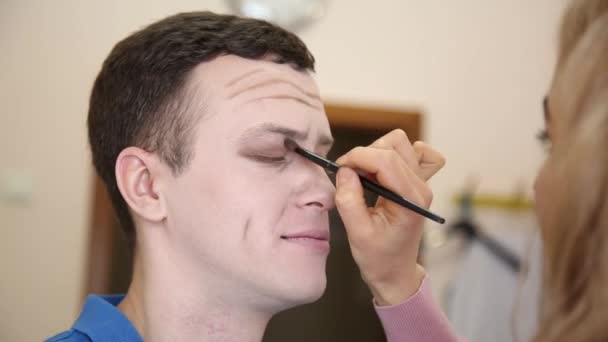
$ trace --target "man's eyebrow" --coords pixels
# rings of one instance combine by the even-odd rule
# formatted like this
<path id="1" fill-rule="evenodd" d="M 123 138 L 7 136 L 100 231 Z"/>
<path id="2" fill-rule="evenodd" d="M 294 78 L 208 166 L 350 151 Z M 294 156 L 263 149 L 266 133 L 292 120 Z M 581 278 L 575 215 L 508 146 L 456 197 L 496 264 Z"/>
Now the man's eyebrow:
<path id="1" fill-rule="evenodd" d="M 300 131 L 287 127 L 276 124 L 277 123 L 266 122 L 247 129 L 238 140 L 244 141 L 257 138 L 262 137 L 268 134 L 279 134 L 291 139 L 302 141 L 308 137 L 308 132 Z M 333 137 L 326 135 L 321 135 L 317 143 L 320 146 L 331 146 L 333 143 Z"/>

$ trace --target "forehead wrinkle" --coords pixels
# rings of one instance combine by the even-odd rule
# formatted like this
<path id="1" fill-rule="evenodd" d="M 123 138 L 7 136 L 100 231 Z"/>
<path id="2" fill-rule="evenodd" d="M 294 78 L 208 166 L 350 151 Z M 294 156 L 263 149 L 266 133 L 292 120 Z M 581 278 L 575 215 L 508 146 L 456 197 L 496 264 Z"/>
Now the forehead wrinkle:
<path id="1" fill-rule="evenodd" d="M 245 104 L 259 100 L 266 99 L 293 100 L 303 104 L 317 110 L 319 110 L 324 109 L 322 105 L 318 106 L 313 103 L 306 100 L 304 98 L 292 95 L 285 94 L 283 95 L 273 95 L 257 97 L 249 100 L 245 102 Z"/>
<path id="2" fill-rule="evenodd" d="M 248 85 L 238 88 L 233 91 L 229 93 L 228 98 L 231 99 L 243 93 L 256 89 L 261 88 L 275 84 L 283 83 L 295 89 L 300 93 L 305 95 L 312 99 L 316 100 L 321 101 L 320 97 L 316 94 L 308 91 L 291 81 L 274 77 L 275 78 L 266 79 L 261 81 L 255 82 L 252 84 Z"/>
<path id="3" fill-rule="evenodd" d="M 225 88 L 229 88 L 253 75 L 254 75 L 265 70 L 262 68 L 257 68 L 235 78 L 226 83 Z"/>

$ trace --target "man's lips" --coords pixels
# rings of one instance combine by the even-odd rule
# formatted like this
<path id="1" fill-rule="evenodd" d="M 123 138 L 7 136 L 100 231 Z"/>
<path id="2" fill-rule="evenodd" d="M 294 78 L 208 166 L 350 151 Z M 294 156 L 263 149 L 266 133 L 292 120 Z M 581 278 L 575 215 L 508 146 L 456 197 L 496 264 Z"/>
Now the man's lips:
<path id="1" fill-rule="evenodd" d="M 304 231 L 292 233 L 285 234 L 280 236 L 283 239 L 311 239 L 324 241 L 328 241 L 329 239 L 329 232 L 324 230 L 313 230 L 309 231 Z"/>
<path id="2" fill-rule="evenodd" d="M 303 247 L 308 251 L 314 251 L 315 254 L 326 256 L 329 251 L 330 246 L 329 239 L 329 230 L 310 230 L 308 231 L 302 231 L 281 235 L 281 239 L 293 245 Z"/>

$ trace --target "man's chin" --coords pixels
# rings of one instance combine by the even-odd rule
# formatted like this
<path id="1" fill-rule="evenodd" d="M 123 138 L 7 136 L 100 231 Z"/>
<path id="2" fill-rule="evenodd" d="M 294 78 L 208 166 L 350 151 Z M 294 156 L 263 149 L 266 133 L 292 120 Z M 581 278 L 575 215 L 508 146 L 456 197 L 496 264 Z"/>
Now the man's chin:
<path id="1" fill-rule="evenodd" d="M 323 285 L 308 290 L 310 291 L 306 292 L 305 292 L 301 298 L 300 303 L 301 305 L 305 304 L 309 304 L 317 301 L 322 297 L 325 292 L 326 286 L 326 282 L 323 282 Z"/>
<path id="2" fill-rule="evenodd" d="M 282 291 L 281 300 L 283 307 L 281 311 L 289 309 L 298 306 L 313 303 L 319 300 L 324 294 L 326 287 L 326 280 L 324 276 L 323 279 L 317 279 L 316 281 L 302 282 L 293 285 Z"/>

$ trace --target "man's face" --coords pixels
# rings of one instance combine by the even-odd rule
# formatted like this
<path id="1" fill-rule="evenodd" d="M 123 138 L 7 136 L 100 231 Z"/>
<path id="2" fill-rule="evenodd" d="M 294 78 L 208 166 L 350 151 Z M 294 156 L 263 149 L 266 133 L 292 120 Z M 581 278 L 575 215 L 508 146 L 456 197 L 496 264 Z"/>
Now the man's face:
<path id="1" fill-rule="evenodd" d="M 334 207 L 333 197 L 335 189 L 322 168 L 285 149 L 284 142 L 288 136 L 305 148 L 326 156 L 331 144 L 330 129 L 315 82 L 309 74 L 296 71 L 287 65 L 264 61 L 254 61 L 228 55 L 200 65 L 193 71 L 190 84 L 195 94 L 192 108 L 200 108 L 201 119 L 197 123 L 196 138 L 193 143 L 194 158 L 184 172 L 171 180 L 167 189 L 168 223 L 171 242 L 188 264 L 184 269 L 195 272 L 192 279 L 204 283 L 205 288 L 214 287 L 230 296 L 275 310 L 313 301 L 320 297 L 326 286 L 325 265 L 329 247 L 328 210 Z"/>

